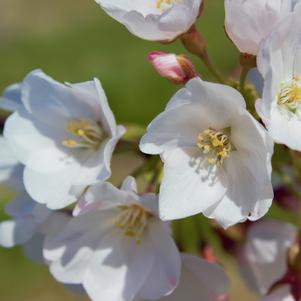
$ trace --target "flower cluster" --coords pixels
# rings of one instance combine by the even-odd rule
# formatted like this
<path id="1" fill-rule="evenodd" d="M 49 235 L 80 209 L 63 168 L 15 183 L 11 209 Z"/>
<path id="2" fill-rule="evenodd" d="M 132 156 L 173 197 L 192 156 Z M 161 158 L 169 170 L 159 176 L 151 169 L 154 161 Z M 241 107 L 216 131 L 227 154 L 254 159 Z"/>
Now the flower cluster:
<path id="1" fill-rule="evenodd" d="M 143 39 L 168 43 L 179 40 L 188 51 L 200 58 L 216 78 L 217 83 L 203 80 L 188 56 L 156 51 L 149 53 L 149 61 L 161 76 L 178 85 L 183 85 L 167 104 L 165 109 L 149 125 L 143 135 L 136 135 L 117 123 L 99 79 L 75 84 L 57 82 L 40 70 L 31 71 L 22 82 L 6 88 L 0 107 L 11 112 L 5 123 L 0 143 L 0 182 L 16 192 L 16 197 L 5 208 L 11 219 L 0 223 L 0 245 L 7 247 L 21 245 L 28 257 L 46 263 L 53 277 L 63 284 L 74 285 L 85 293 L 94 301 L 145 301 L 149 300 L 192 301 L 229 301 L 229 279 L 217 261 L 199 257 L 204 244 L 211 244 L 206 237 L 201 237 L 194 256 L 179 251 L 187 251 L 182 241 L 173 235 L 172 221 L 201 214 L 205 216 L 204 223 L 230 253 L 229 242 L 233 254 L 238 257 L 241 273 L 251 288 L 259 294 L 262 301 L 301 301 L 301 223 L 297 226 L 276 220 L 257 221 L 267 213 L 272 205 L 274 194 L 272 180 L 297 198 L 301 199 L 299 184 L 301 160 L 297 152 L 301 150 L 301 7 L 297 0 L 225 0 L 225 26 L 228 36 L 240 51 L 241 76 L 239 81 L 224 78 L 211 61 L 204 39 L 197 29 L 196 22 L 203 12 L 203 0 L 161 0 L 145 2 L 136 0 L 96 0 L 106 13 L 121 23 L 133 34 Z M 143 156 L 144 160 L 141 166 L 125 178 L 120 186 L 110 183 L 112 154 L 124 148 Z M 248 74 L 253 67 L 257 67 L 264 91 L 255 91 L 256 83 L 246 83 Z M 279 159 L 289 147 L 292 160 Z M 135 177 L 141 185 L 139 194 Z M 281 198 L 276 195 L 279 208 Z M 276 155 L 272 165 L 274 147 Z"/>

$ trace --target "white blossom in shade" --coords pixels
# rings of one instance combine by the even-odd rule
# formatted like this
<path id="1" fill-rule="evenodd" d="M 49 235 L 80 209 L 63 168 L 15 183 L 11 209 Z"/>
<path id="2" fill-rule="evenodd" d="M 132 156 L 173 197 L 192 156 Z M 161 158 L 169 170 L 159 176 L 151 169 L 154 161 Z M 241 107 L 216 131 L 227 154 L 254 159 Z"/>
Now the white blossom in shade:
<path id="1" fill-rule="evenodd" d="M 262 298 L 261 301 L 296 301 L 295 299 L 291 294 L 289 285 L 284 285 L 279 287 L 274 290 L 268 295 Z"/>
<path id="2" fill-rule="evenodd" d="M 176 93 L 165 109 L 149 126 L 147 132 L 140 142 L 140 148 L 144 153 L 153 154 L 160 154 L 164 163 L 164 177 L 160 188 L 159 203 L 160 216 L 164 220 L 177 219 L 203 212 L 206 216 L 216 219 L 224 228 L 247 219 L 256 220 L 263 216 L 271 205 L 273 194 L 271 182 L 271 156 L 273 152 L 273 144 L 264 128 L 247 112 L 244 99 L 236 90 L 226 86 L 202 81 L 199 77 L 189 81 L 185 87 Z"/>
<path id="3" fill-rule="evenodd" d="M 5 123 L 4 134 L 17 159 L 25 165 L 24 176 L 24 184 L 31 197 L 36 201 L 46 205 L 51 209 L 57 209 L 62 208 L 76 201 L 76 197 L 73 193 L 73 186 L 88 185 L 98 180 L 103 181 L 111 175 L 110 164 L 111 157 L 116 144 L 125 131 L 124 127 L 116 125 L 115 119 L 109 106 L 105 95 L 100 83 L 97 79 L 93 81 L 76 84 L 60 84 L 46 75 L 41 70 L 30 72 L 19 87 L 19 94 L 11 87 L 5 92 L 4 99 L 15 93 L 8 106 L 5 100 L 2 105 L 8 107 L 18 103 L 17 99 L 19 95 L 22 105 L 17 105 L 14 112 Z"/>
<path id="4" fill-rule="evenodd" d="M 80 200 L 74 212 L 74 217 L 62 232 L 55 237 L 47 240 L 44 247 L 44 255 L 50 266 L 50 271 L 59 282 L 70 284 L 82 284 L 90 298 L 94 301 L 112 301 L 133 300 L 138 296 L 147 299 L 158 299 L 173 292 L 178 285 L 181 271 L 181 261 L 180 254 L 172 238 L 168 225 L 160 220 L 157 215 L 157 195 L 149 193 L 139 196 L 137 193 L 135 180 L 129 176 L 124 182 L 120 190 L 108 183 L 99 183 L 89 187 Z"/>
<path id="5" fill-rule="evenodd" d="M 278 24 L 287 16 L 293 12 L 296 1 L 292 0 L 225 0 L 225 27 L 228 35 L 234 43 L 241 53 L 246 53 L 254 55 L 257 55 L 261 41 L 272 31 L 274 27 Z"/>
<path id="6" fill-rule="evenodd" d="M 252 225 L 247 235 L 246 242 L 241 251 L 239 258 L 240 269 L 245 279 L 250 287 L 261 295 L 265 295 L 274 283 L 283 277 L 287 270 L 287 253 L 292 244 L 294 243 L 296 235 L 296 230 L 294 226 L 277 220 L 266 220 Z"/>
<path id="7" fill-rule="evenodd" d="M 256 102 L 256 110 L 262 119 L 275 142 L 287 145 L 289 147 L 296 150 L 301 150 L 301 83 L 301 40 L 300 42 L 301 32 L 300 28 L 301 24 L 300 16 L 301 10 L 300 5 L 294 14 L 283 21 L 267 38 L 262 44 L 258 57 L 258 68 L 264 79 L 264 86 L 262 98 Z"/>
<path id="8" fill-rule="evenodd" d="M 121 23 L 133 34 L 143 39 L 159 41 L 169 41 L 188 31 L 195 22 L 199 14 L 202 0 L 157 0 L 151 1 L 129 0 L 96 0 L 97 3 L 103 8 L 106 13 L 116 20 Z"/>
<path id="9" fill-rule="evenodd" d="M 42 260 L 42 246 L 45 235 L 51 235 L 60 229 L 64 223 L 68 220 L 68 215 L 60 212 L 52 212 L 43 205 L 37 203 L 32 200 L 27 193 L 23 184 L 23 167 L 14 157 L 5 140 L 1 136 L 0 141 L 0 184 L 7 186 L 16 192 L 16 196 L 11 202 L 6 205 L 5 211 L 12 219 L 0 223 L 0 245 L 9 248 L 21 244 L 26 255 L 32 259 L 37 260 Z"/>
<path id="10" fill-rule="evenodd" d="M 159 299 L 159 301 L 181 301 L 185 300 L 194 301 L 219 301 L 226 300 L 229 288 L 229 280 L 223 269 L 217 265 L 208 262 L 195 256 L 186 254 L 182 254 L 182 271 L 179 285 L 171 295 Z M 136 298 L 138 299 L 134 301 L 148 301 L 150 300 Z"/>

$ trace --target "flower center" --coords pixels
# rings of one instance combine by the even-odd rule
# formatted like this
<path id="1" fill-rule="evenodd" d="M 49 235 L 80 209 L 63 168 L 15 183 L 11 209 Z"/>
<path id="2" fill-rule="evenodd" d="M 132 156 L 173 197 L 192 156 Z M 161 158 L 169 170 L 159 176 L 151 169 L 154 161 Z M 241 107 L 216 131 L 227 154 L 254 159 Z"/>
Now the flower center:
<path id="1" fill-rule="evenodd" d="M 156 8 L 162 11 L 163 12 L 165 11 L 173 5 L 173 4 L 177 4 L 181 2 L 183 0 L 156 0 Z"/>
<path id="2" fill-rule="evenodd" d="M 149 219 L 153 216 L 151 212 L 137 204 L 132 204 L 130 205 L 120 206 L 121 212 L 116 223 L 115 222 L 116 227 L 122 231 L 125 236 L 135 239 L 137 244 L 141 244 L 141 238 L 148 223 Z"/>
<path id="3" fill-rule="evenodd" d="M 197 146 L 202 152 L 208 156 L 208 163 L 214 165 L 221 166 L 226 158 L 230 157 L 230 153 L 233 149 L 233 146 L 232 146 L 228 136 L 226 133 L 230 132 L 228 128 L 222 131 L 218 131 L 211 129 L 206 129 L 198 136 L 197 141 Z"/>
<path id="4" fill-rule="evenodd" d="M 156 3 L 156 7 L 157 9 L 161 9 L 162 7 L 168 5 L 169 7 L 172 3 L 172 0 L 157 0 Z"/>
<path id="5" fill-rule="evenodd" d="M 104 132 L 102 128 L 99 124 L 94 121 L 87 119 L 82 118 L 78 120 L 76 119 L 71 119 L 65 128 L 66 132 L 71 133 L 73 137 L 62 141 L 63 145 L 69 148 L 95 148 L 99 146 L 105 137 Z"/>
<path id="6" fill-rule="evenodd" d="M 299 84 L 300 79 L 299 76 L 294 76 L 292 80 L 287 82 L 282 83 L 280 87 L 280 91 L 278 95 L 278 105 L 284 107 L 289 111 L 293 113 L 295 113 L 301 102 L 301 87 Z"/>

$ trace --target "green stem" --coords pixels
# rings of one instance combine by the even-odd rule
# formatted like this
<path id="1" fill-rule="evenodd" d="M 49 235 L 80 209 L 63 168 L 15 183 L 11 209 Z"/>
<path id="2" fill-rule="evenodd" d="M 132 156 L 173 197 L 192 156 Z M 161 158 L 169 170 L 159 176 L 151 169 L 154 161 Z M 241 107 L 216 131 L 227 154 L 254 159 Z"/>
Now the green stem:
<path id="1" fill-rule="evenodd" d="M 243 93 L 245 89 L 245 87 L 247 76 L 249 72 L 250 68 L 247 66 L 243 66 L 242 71 L 240 77 L 240 89 L 241 93 Z"/>
<path id="2" fill-rule="evenodd" d="M 206 54 L 201 56 L 199 56 L 208 69 L 216 79 L 219 83 L 226 83 L 225 79 L 224 79 L 220 73 L 214 65 L 207 52 L 206 50 Z"/>

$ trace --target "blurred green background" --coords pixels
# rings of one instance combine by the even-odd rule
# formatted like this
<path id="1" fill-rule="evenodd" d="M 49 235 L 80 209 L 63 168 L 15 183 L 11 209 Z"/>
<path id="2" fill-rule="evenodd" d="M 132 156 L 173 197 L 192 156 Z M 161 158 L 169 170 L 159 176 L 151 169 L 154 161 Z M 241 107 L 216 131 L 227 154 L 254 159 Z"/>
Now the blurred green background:
<path id="1" fill-rule="evenodd" d="M 12 83 L 20 81 L 30 71 L 36 68 L 40 68 L 59 81 L 80 82 L 97 77 L 101 80 L 117 119 L 121 123 L 131 123 L 135 122 L 145 125 L 164 108 L 168 100 L 178 88 L 158 76 L 147 61 L 147 53 L 154 50 L 170 51 L 186 53 L 179 42 L 169 45 L 143 41 L 129 34 L 125 28 L 106 15 L 93 0 L 0 0 L 0 91 Z M 53 280 L 45 267 L 28 261 L 22 254 L 21 250 L 17 248 L 13 250 L 0 249 L 0 301 L 54 301 L 85 300 L 87 299 L 75 296 Z M 230 74 L 237 67 L 238 53 L 224 33 L 223 20 L 224 22 L 223 0 L 207 0 L 204 12 L 197 25 L 207 40 L 210 53 L 214 61 L 225 73 Z M 227 258 L 224 263 L 232 276 L 231 300 L 238 301 L 244 300 L 249 301 L 255 300 L 243 285 L 234 265 Z M 210 79 L 206 69 L 199 61 L 194 59 L 195 64 L 203 78 Z M 7 193 L 2 193 L 1 202 L 1 212 L 8 198 Z"/>

